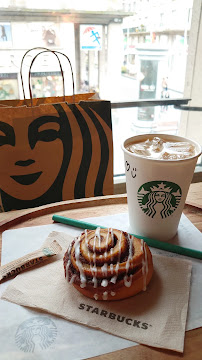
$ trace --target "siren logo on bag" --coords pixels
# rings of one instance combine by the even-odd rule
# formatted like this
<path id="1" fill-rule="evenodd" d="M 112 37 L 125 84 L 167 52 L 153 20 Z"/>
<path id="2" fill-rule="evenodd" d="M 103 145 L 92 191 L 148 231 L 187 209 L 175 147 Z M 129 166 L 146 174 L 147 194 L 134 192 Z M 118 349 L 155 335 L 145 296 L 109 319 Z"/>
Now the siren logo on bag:
<path id="1" fill-rule="evenodd" d="M 113 192 L 113 153 L 111 118 L 111 105 L 109 101 L 92 101 L 88 100 L 73 104 L 63 102 L 55 104 L 47 104 L 31 107 L 22 106 L 10 107 L 1 107 L 0 112 L 0 206 L 5 211 L 34 207 L 64 200 L 109 194 Z"/>
<path id="2" fill-rule="evenodd" d="M 38 349 L 40 351 L 46 349 L 55 341 L 57 334 L 57 328 L 54 322 L 50 319 L 46 317 L 34 317 L 27 320 L 22 323 L 18 328 L 16 333 L 15 338 L 16 343 L 20 350 L 27 352 L 34 352 Z"/>
<path id="3" fill-rule="evenodd" d="M 147 215 L 153 218 L 159 214 L 162 219 L 166 218 L 172 214 L 176 209 L 179 205 L 182 194 L 181 188 L 176 184 L 172 182 L 164 181 L 152 181 L 144 184 L 138 189 L 138 195 L 137 193 L 138 202 L 143 212 Z"/>

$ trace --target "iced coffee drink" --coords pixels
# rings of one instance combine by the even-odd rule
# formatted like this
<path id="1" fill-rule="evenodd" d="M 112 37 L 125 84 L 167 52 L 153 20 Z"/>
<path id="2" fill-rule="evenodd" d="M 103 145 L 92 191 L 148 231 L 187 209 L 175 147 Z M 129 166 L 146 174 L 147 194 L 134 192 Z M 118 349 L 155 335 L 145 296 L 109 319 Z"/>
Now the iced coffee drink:
<path id="1" fill-rule="evenodd" d="M 193 157 L 196 153 L 196 147 L 191 143 L 187 141 L 171 141 L 166 140 L 161 137 L 153 137 L 152 139 L 148 139 L 144 141 L 136 143 L 129 144 L 126 148 L 130 152 L 140 156 L 152 159 L 165 160 L 178 160 L 185 159 Z"/>
<path id="2" fill-rule="evenodd" d="M 201 149 L 200 145 L 193 141 L 179 136 L 162 134 L 143 134 L 126 139 L 122 146 L 124 153 L 127 195 L 130 228 L 128 232 L 141 236 L 168 242 L 176 233 L 185 202 L 190 183 L 191 183 L 197 159 L 201 153 Z"/>

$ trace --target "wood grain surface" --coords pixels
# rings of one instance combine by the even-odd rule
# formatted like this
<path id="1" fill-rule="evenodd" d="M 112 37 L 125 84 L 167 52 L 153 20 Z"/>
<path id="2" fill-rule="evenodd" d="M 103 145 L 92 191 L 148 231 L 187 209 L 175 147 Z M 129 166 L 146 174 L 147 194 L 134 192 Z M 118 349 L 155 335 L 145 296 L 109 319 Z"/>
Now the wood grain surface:
<path id="1" fill-rule="evenodd" d="M 9 212 L 0 214 L 0 256 L 1 254 L 1 248 L 2 232 L 8 229 L 11 229 L 23 227 L 28 227 L 53 223 L 52 216 L 55 213 L 76 219 L 82 219 L 82 218 L 116 214 L 116 213 L 127 212 L 127 198 L 125 193 L 121 195 L 118 195 L 67 201 L 50 205 L 43 206 L 39 208 L 29 209 Z M 146 346 L 140 345 L 111 353 L 91 358 L 93 360 L 124 360 L 122 359 L 132 360 L 136 359 L 141 360 L 177 360 L 181 359 L 188 360 L 202 360 L 202 328 L 186 332 L 185 341 L 185 348 L 183 354 L 179 354 L 172 351 L 161 350 Z M 197 228 L 202 232 L 202 183 L 197 183 L 195 184 L 191 184 L 184 209 L 184 213 Z"/>

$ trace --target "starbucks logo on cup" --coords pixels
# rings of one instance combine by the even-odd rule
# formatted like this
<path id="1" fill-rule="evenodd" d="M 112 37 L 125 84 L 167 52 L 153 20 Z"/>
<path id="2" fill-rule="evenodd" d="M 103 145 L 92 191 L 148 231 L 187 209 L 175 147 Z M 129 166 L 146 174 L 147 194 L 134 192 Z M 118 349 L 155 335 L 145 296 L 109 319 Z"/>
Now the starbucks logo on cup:
<path id="1" fill-rule="evenodd" d="M 166 218 L 172 214 L 176 209 L 179 205 L 182 193 L 180 186 L 172 182 L 164 181 L 152 181 L 143 184 L 138 190 L 137 196 L 139 205 L 144 213 L 152 218 L 160 214 L 162 219 Z"/>
<path id="2" fill-rule="evenodd" d="M 27 320 L 20 324 L 17 330 L 15 337 L 16 343 L 20 350 L 27 352 L 32 352 L 39 351 L 43 350 L 47 348 L 55 341 L 57 334 L 57 329 L 55 323 L 50 319 L 46 317 L 42 317 L 38 316 L 39 317 L 34 317 Z"/>

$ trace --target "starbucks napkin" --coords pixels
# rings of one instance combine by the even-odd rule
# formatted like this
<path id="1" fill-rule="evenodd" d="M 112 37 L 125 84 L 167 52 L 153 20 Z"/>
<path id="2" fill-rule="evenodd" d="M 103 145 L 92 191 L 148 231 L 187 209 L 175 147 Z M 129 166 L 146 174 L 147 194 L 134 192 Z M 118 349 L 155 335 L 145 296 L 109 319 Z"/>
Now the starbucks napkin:
<path id="1" fill-rule="evenodd" d="M 140 343 L 156 347 L 174 350 L 179 352 L 183 352 L 185 331 L 189 294 L 191 271 L 191 262 L 186 260 L 181 260 L 165 256 L 153 255 L 154 273 L 151 281 L 146 291 L 128 299 L 117 301 L 98 301 L 87 298 L 81 294 L 71 285 L 67 281 L 64 276 L 62 256 L 57 260 L 42 267 L 38 267 L 16 277 L 10 284 L 2 295 L 2 299 L 21 305 L 44 311 L 61 317 L 65 319 L 86 325 L 90 327 L 100 329 L 111 334 L 115 335 Z M 66 234 L 57 232 L 52 232 L 46 241 L 52 242 L 54 238 L 62 247 L 64 252 L 72 240 L 72 237 Z"/>

